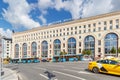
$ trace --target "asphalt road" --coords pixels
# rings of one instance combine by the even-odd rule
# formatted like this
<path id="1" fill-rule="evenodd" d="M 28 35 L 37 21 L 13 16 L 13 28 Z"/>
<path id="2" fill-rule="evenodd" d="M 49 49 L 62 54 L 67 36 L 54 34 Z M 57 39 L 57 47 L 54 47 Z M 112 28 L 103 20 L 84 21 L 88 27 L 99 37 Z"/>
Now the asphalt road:
<path id="1" fill-rule="evenodd" d="M 93 73 L 87 70 L 88 62 L 82 61 L 78 61 L 80 62 L 64 62 L 54 63 L 50 62 L 52 63 L 48 62 L 36 63 L 28 64 L 24 64 L 12 65 L 14 64 L 7 65 L 7 67 L 12 69 L 18 71 L 18 72 L 21 76 L 22 80 L 120 80 L 120 76 L 109 75 L 100 73 L 98 74 Z"/>

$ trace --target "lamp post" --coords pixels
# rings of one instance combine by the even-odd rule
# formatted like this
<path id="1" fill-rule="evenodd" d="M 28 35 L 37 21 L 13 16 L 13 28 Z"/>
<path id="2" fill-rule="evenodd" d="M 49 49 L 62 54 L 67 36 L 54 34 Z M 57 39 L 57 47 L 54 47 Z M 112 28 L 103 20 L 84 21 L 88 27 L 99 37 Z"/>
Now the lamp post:
<path id="1" fill-rule="evenodd" d="M 2 80 L 3 70 L 3 56 L 2 58 L 3 54 L 1 52 L 1 56 L 0 65 L 0 80 Z"/>
<path id="2" fill-rule="evenodd" d="M 0 45 L 2 52 L 1 50 L 0 57 L 0 80 L 2 80 L 3 70 L 3 58 L 4 46 L 3 47 L 4 44 L 2 42 L 2 38 L 4 37 L 0 36 Z"/>
<path id="3" fill-rule="evenodd" d="M 0 53 L 0 80 L 2 80 L 2 55 Z"/>
<path id="4" fill-rule="evenodd" d="M 3 80 L 1 79 L 2 77 L 2 52 L 1 50 L 0 57 L 0 80 Z M 2 50 L 2 43 L 1 45 L 2 41 L 0 37 L 0 47 Z"/>

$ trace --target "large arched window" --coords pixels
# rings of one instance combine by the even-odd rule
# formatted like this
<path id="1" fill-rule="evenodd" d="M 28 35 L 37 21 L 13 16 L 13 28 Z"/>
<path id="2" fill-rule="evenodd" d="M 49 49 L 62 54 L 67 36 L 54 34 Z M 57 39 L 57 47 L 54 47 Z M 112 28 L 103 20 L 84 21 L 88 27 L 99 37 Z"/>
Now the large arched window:
<path id="1" fill-rule="evenodd" d="M 84 45 L 85 50 L 91 50 L 91 54 L 92 52 L 91 56 L 96 56 L 94 55 L 95 51 L 95 40 L 93 36 L 90 35 L 86 37 L 85 36 Z"/>
<path id="2" fill-rule="evenodd" d="M 17 43 L 15 46 L 15 58 L 19 58 L 19 45 Z"/>
<path id="3" fill-rule="evenodd" d="M 42 57 L 47 57 L 48 55 L 48 45 L 47 41 L 43 41 L 42 44 Z"/>
<path id="4" fill-rule="evenodd" d="M 37 43 L 36 42 L 32 42 L 32 56 L 35 57 L 37 56 Z"/>
<path id="5" fill-rule="evenodd" d="M 105 40 L 105 54 L 110 54 L 110 52 L 113 47 L 117 50 L 118 44 L 118 36 L 114 33 L 110 33 L 106 35 Z"/>
<path id="6" fill-rule="evenodd" d="M 68 41 L 68 54 L 76 54 L 76 42 L 75 38 L 69 38 Z"/>
<path id="7" fill-rule="evenodd" d="M 54 44 L 53 42 L 54 46 L 54 54 L 55 56 L 60 55 L 61 47 L 61 43 L 59 39 L 54 40 Z"/>
<path id="8" fill-rule="evenodd" d="M 27 56 L 27 45 L 28 44 L 24 43 L 22 49 L 23 47 L 22 51 L 23 49 L 23 58 L 26 58 Z"/>

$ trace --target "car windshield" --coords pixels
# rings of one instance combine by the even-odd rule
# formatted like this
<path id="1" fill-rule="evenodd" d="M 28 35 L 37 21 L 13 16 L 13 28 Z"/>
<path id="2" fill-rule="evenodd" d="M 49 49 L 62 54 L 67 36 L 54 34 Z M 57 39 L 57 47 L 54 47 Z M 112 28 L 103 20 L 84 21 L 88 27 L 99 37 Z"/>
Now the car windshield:
<path id="1" fill-rule="evenodd" d="M 120 60 L 111 60 L 105 59 L 107 60 L 98 60 L 97 63 L 107 64 L 111 64 L 115 65 L 120 63 Z"/>

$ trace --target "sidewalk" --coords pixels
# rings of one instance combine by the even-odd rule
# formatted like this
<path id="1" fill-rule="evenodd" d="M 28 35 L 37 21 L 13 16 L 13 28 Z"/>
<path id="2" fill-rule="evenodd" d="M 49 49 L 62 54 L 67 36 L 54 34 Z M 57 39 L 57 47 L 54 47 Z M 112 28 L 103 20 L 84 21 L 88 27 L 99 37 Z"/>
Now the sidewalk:
<path id="1" fill-rule="evenodd" d="M 4 75 L 2 76 L 2 80 L 18 80 L 18 76 L 16 72 L 10 69 L 6 68 L 4 68 L 3 71 L 4 71 Z"/>

